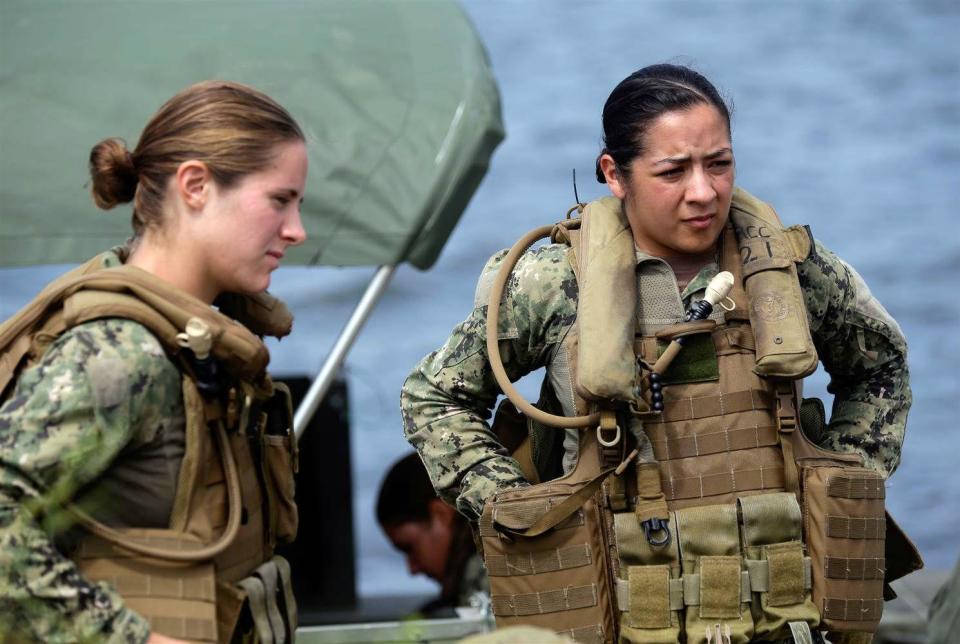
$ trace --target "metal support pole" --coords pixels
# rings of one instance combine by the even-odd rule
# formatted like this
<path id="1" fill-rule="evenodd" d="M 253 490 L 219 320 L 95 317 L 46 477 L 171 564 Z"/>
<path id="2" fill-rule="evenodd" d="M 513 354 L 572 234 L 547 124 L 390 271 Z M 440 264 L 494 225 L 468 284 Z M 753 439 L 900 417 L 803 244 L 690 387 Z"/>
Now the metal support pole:
<path id="1" fill-rule="evenodd" d="M 326 360 L 297 409 L 294 418 L 294 430 L 298 440 L 301 436 L 330 387 L 357 335 L 365 323 L 377 302 L 383 294 L 396 269 L 395 265 L 380 266 L 338 337 Z"/>

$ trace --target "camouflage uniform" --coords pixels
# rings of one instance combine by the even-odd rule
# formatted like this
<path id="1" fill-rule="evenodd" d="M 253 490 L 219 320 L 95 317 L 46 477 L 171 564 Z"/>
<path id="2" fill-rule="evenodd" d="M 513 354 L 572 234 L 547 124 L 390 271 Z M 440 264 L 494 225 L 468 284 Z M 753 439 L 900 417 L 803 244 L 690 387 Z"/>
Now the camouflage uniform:
<path id="1" fill-rule="evenodd" d="M 859 275 L 847 264 L 820 244 L 798 268 L 814 343 L 831 381 L 829 390 L 835 397 L 831 420 L 819 444 L 834 450 L 861 453 L 867 465 L 888 476 L 898 465 L 910 399 L 905 342 L 899 327 L 872 295 Z M 481 276 L 474 310 L 440 349 L 426 356 L 409 375 L 400 397 L 405 436 L 420 453 L 438 493 L 472 520 L 478 518 L 486 499 L 500 489 L 526 484 L 520 468 L 491 434 L 487 421 L 500 390 L 489 367 L 485 344 L 486 292 L 507 251 L 492 256 Z M 550 365 L 563 338 L 576 319 L 578 286 L 567 256 L 568 246 L 552 244 L 526 252 L 520 259 L 511 276 L 502 301 L 498 333 L 504 365 L 511 381 L 545 365 L 549 382 Z M 702 297 L 705 286 L 718 270 L 716 264 L 705 266 L 681 293 L 685 306 Z M 638 252 L 638 281 L 659 260 Z"/>
<path id="2" fill-rule="evenodd" d="M 181 393 L 181 373 L 165 354 L 158 340 L 139 323 L 120 319 L 105 319 L 82 324 L 64 333 L 48 348 L 41 361 L 21 374 L 11 395 L 0 408 L 0 633 L 14 633 L 28 641 L 63 642 L 75 641 L 144 642 L 150 634 L 145 619 L 126 608 L 116 591 L 106 583 L 92 584 L 80 576 L 74 563 L 63 554 L 60 539 L 67 525 L 59 502 L 74 499 L 99 519 L 116 526 L 167 527 L 183 448 L 184 411 Z M 153 478 L 165 483 L 156 490 L 132 490 L 123 477 L 119 463 L 157 469 Z M 132 507 L 123 501 L 133 497 L 150 500 L 141 507 Z"/>

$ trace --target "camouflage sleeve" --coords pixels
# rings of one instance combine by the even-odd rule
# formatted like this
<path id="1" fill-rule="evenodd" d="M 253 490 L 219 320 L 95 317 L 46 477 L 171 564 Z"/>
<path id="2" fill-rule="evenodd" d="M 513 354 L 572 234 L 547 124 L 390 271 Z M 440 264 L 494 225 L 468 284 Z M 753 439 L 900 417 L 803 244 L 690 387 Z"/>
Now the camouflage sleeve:
<path id="1" fill-rule="evenodd" d="M 799 266 L 800 281 L 804 292 L 813 338 L 822 363 L 830 378 L 828 391 L 835 396 L 830 421 L 820 444 L 831 450 L 860 453 L 868 466 L 889 477 L 899 464 L 908 411 L 911 404 L 906 342 L 899 326 L 872 294 L 859 274 L 848 264 L 817 242 L 813 253 Z"/>
<path id="2" fill-rule="evenodd" d="M 69 499 L 105 471 L 120 451 L 142 432 L 151 432 L 150 419 L 162 408 L 180 404 L 180 378 L 177 368 L 167 359 L 158 341 L 142 326 L 131 321 L 111 319 L 82 324 L 65 333 L 50 346 L 40 362 L 22 373 L 12 394 L 0 408 L 0 629 L 21 633 L 31 641 L 102 641 L 132 643 L 146 641 L 150 627 L 142 617 L 127 609 L 114 589 L 105 583 L 93 584 L 81 577 L 74 563 L 58 550 L 49 536 L 65 527 L 60 502 Z"/>
<path id="3" fill-rule="evenodd" d="M 490 369 L 486 347 L 486 294 L 506 252 L 502 251 L 488 261 L 481 277 L 474 309 L 467 319 L 455 328 L 445 344 L 425 357 L 408 376 L 401 393 L 401 410 L 405 436 L 419 452 L 438 494 L 471 520 L 479 517 L 485 501 L 499 489 L 524 485 L 525 480 L 517 463 L 496 440 L 487 423 L 492 408 L 501 392 Z M 546 364 L 564 326 L 569 326 L 575 313 L 575 302 L 568 296 L 576 287 L 564 245 L 549 245 L 525 253 L 514 269 L 501 302 L 499 328 L 500 349 L 506 371 L 512 381 Z"/>

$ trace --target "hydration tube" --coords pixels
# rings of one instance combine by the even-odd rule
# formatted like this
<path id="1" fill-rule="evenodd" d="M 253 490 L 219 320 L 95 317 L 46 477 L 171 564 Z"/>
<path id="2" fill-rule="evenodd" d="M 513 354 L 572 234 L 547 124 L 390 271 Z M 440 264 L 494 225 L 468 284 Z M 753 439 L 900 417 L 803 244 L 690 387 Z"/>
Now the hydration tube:
<path id="1" fill-rule="evenodd" d="M 542 424 L 557 428 L 580 428 L 598 425 L 600 420 L 599 411 L 588 415 L 570 417 L 551 414 L 537 408 L 526 400 L 513 385 L 506 373 L 503 364 L 498 342 L 499 309 L 502 296 L 508 279 L 520 256 L 537 241 L 549 237 L 553 229 L 552 224 L 532 230 L 515 243 L 506 256 L 493 282 L 488 302 L 486 325 L 486 344 L 489 362 L 496 381 L 507 398 L 526 416 Z"/>

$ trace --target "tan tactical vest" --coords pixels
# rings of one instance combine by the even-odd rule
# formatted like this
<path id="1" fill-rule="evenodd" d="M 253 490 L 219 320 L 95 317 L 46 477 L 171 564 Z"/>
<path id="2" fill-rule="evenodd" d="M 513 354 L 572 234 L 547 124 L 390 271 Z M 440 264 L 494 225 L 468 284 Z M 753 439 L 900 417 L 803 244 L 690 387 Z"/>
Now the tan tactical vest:
<path id="1" fill-rule="evenodd" d="M 288 563 L 272 553 L 276 544 L 293 540 L 298 525 L 294 501 L 293 474 L 298 462 L 289 391 L 266 375 L 268 352 L 260 339 L 247 327 L 143 271 L 127 266 L 104 269 L 99 257 L 52 282 L 25 308 L 0 327 L 0 397 L 23 369 L 40 359 L 49 344 L 68 328 L 97 318 L 128 318 L 147 326 L 181 368 L 183 400 L 186 416 L 185 449 L 168 529 L 112 529 L 97 522 L 73 506 L 67 508 L 88 533 L 72 556 L 85 578 L 113 583 L 129 607 L 148 619 L 153 631 L 176 638 L 204 642 L 230 641 L 237 626 L 253 635 L 245 641 L 283 642 L 292 640 L 297 621 Z M 282 302 L 265 295 L 223 301 L 221 310 L 230 310 L 257 332 L 280 336 L 288 333 L 292 319 Z M 182 334 L 189 323 L 209 330 L 210 354 L 225 375 L 219 396 L 202 395 Z"/>
<path id="2" fill-rule="evenodd" d="M 885 583 L 913 568 L 892 573 L 885 564 L 885 534 L 894 529 L 897 544 L 909 543 L 884 514 L 882 478 L 853 455 L 828 452 L 812 445 L 799 430 L 799 379 L 813 371 L 817 363 L 795 268 L 811 251 L 810 233 L 799 226 L 784 230 L 772 209 L 738 188 L 721 244 L 720 265 L 736 277 L 727 307 L 707 321 L 686 323 L 672 274 L 637 287 L 633 238 L 618 201 L 608 198 L 586 205 L 581 218 L 563 222 L 553 229 L 552 239 L 568 243 L 579 287 L 577 324 L 563 342 L 577 413 L 584 413 L 577 466 L 559 479 L 500 493 L 487 503 L 479 526 L 498 625 L 529 624 L 551 628 L 581 642 L 725 643 L 809 637 L 810 628 L 866 634 L 875 630 L 880 618 Z M 668 326 L 644 318 L 644 310 L 662 310 L 665 292 L 678 303 Z M 668 367 L 659 361 L 670 341 L 685 336 L 684 347 Z M 650 374 L 661 374 L 663 411 L 654 412 Z M 644 531 L 644 521 L 666 520 L 665 528 Z M 556 431 L 529 421 L 530 432 Z M 491 293 L 491 309 L 500 298 Z M 525 471 L 538 475 L 527 461 Z"/>

